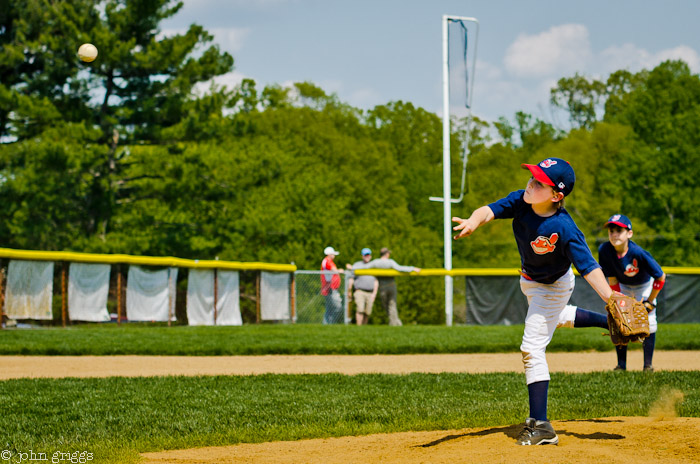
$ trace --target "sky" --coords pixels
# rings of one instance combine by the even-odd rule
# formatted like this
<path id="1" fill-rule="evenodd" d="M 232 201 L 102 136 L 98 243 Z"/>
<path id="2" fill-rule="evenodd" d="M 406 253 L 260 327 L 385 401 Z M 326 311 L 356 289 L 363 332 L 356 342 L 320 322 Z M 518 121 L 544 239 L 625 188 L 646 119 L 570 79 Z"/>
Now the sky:
<path id="1" fill-rule="evenodd" d="M 523 111 L 560 127 L 566 123 L 563 113 L 553 111 L 549 102 L 550 90 L 560 78 L 581 74 L 590 78 L 605 79 L 614 70 L 627 69 L 633 72 L 652 68 L 666 59 L 684 59 L 694 73 L 700 73 L 700 0 L 460 0 L 184 0 L 184 7 L 173 17 L 160 24 L 164 35 L 185 31 L 193 23 L 200 24 L 215 37 L 214 42 L 234 57 L 234 72 L 216 79 L 218 83 L 233 87 L 244 78 L 254 79 L 260 89 L 269 84 L 289 85 L 295 82 L 312 82 L 352 106 L 365 109 L 397 100 L 408 101 L 429 111 L 442 115 L 442 15 L 473 17 L 480 21 L 471 109 L 474 114 L 491 122 L 503 116 L 513 121 L 516 111 Z"/>

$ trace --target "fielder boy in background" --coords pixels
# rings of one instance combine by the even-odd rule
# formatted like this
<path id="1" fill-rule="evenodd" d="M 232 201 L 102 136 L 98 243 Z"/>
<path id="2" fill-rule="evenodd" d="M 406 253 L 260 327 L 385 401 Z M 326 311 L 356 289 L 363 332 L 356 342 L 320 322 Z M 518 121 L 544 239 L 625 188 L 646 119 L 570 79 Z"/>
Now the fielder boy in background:
<path id="1" fill-rule="evenodd" d="M 604 224 L 608 229 L 609 241 L 599 246 L 599 262 L 613 290 L 618 291 L 637 300 L 642 301 L 649 312 L 649 326 L 650 336 L 643 340 L 644 363 L 643 371 L 653 372 L 652 361 L 655 344 L 655 335 L 657 331 L 656 297 L 665 284 L 666 276 L 659 265 L 649 253 L 631 240 L 633 233 L 631 221 L 625 215 L 615 214 Z M 627 345 L 620 345 L 616 347 L 618 361 L 615 370 L 626 370 Z"/>
<path id="2" fill-rule="evenodd" d="M 378 281 L 376 277 L 368 275 L 355 276 L 354 272 L 350 271 L 347 276 L 348 280 L 348 299 L 350 300 L 354 297 L 356 308 L 356 325 L 366 325 L 372 312 L 372 308 L 378 291 Z M 360 269 L 368 269 L 372 256 L 372 251 L 368 248 L 361 249 L 362 260 L 354 263 L 349 269 L 355 270 Z"/>
<path id="3" fill-rule="evenodd" d="M 586 243 L 584 236 L 563 206 L 564 197 L 572 192 L 575 181 L 574 170 L 567 161 L 557 158 L 548 158 L 536 165 L 523 164 L 522 167 L 531 171 L 532 175 L 525 190 L 518 190 L 495 202 L 479 208 L 467 219 L 453 218 L 459 224 L 453 228 L 460 233 L 454 239 L 470 236 L 478 227 L 495 219 L 513 218 L 512 225 L 521 258 L 521 289 L 527 298 L 528 306 L 521 348 L 529 395 L 530 415 L 517 439 L 519 445 L 558 444 L 558 437 L 547 417 L 548 386 L 550 378 L 545 352 L 559 321 L 560 314 L 566 306 L 573 291 L 575 279 L 571 268 L 572 264 L 606 303 L 613 292 Z"/>

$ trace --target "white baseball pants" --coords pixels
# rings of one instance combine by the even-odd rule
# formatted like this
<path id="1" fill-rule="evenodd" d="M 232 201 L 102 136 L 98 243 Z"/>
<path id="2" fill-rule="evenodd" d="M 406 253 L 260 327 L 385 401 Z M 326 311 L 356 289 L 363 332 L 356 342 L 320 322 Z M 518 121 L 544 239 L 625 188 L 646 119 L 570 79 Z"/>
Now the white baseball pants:
<path id="1" fill-rule="evenodd" d="M 559 322 L 560 315 L 566 306 L 573 292 L 575 281 L 574 272 L 570 269 L 566 274 L 552 284 L 544 284 L 529 280 L 521 277 L 520 282 L 521 290 L 526 297 L 529 305 L 525 323 L 525 327 L 521 347 L 526 377 L 526 381 L 528 385 L 535 382 L 550 380 L 549 372 L 545 354 L 546 348 L 551 341 L 554 332 Z"/>

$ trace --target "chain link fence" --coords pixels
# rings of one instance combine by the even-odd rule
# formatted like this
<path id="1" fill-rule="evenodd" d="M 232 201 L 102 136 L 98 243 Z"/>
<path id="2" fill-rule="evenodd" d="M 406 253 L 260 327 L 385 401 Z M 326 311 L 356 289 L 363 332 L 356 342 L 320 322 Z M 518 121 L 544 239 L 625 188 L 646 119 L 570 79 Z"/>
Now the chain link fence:
<path id="1" fill-rule="evenodd" d="M 399 315 L 405 323 L 438 323 L 433 316 L 429 322 L 422 317 L 428 313 L 442 315 L 444 324 L 444 276 L 414 276 L 410 277 L 397 277 L 398 291 Z M 326 297 L 321 294 L 321 271 L 297 270 L 294 274 L 294 286 L 292 312 L 293 322 L 323 324 L 326 311 Z M 464 278 L 455 278 L 453 288 L 454 324 L 465 324 L 467 317 Z M 333 323 L 354 323 L 355 309 L 354 303 L 350 302 L 347 297 L 348 292 L 346 275 L 340 274 L 341 283 L 338 291 L 342 313 L 341 317 L 337 317 Z M 378 295 L 369 323 L 388 324 L 388 318 L 383 309 Z M 326 272 L 329 279 L 332 273 Z"/>
<path id="2" fill-rule="evenodd" d="M 347 280 L 344 275 L 340 274 L 340 286 L 335 294 L 327 296 L 322 295 L 321 280 L 321 273 L 325 274 L 329 280 L 334 273 L 327 271 L 302 271 L 294 272 L 294 306 L 292 310 L 293 318 L 295 323 L 337 324 L 350 323 L 352 319 L 348 311 L 347 286 Z"/>

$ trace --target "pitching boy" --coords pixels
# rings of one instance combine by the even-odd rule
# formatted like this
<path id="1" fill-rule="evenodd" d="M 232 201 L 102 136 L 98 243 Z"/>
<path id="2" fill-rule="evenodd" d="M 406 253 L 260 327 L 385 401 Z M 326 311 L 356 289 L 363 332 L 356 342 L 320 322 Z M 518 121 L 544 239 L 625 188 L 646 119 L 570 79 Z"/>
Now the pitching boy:
<path id="1" fill-rule="evenodd" d="M 559 316 L 567 304 L 574 288 L 574 275 L 571 268 L 572 264 L 606 303 L 613 291 L 587 245 L 584 236 L 563 206 L 564 197 L 572 192 L 575 181 L 574 170 L 568 162 L 559 158 L 548 158 L 535 165 L 522 164 L 523 168 L 530 170 L 532 175 L 525 190 L 518 190 L 495 202 L 478 208 L 468 219 L 452 218 L 458 225 L 453 228 L 460 233 L 454 239 L 470 236 L 478 227 L 495 219 L 512 218 L 512 226 L 521 258 L 521 289 L 527 298 L 528 306 L 521 349 L 529 395 L 530 416 L 517 439 L 517 444 L 524 445 L 558 444 L 558 437 L 547 417 L 547 396 L 550 377 L 545 352 L 559 321 Z"/>
<path id="2" fill-rule="evenodd" d="M 619 291 L 638 300 L 643 302 L 649 312 L 649 322 L 650 336 L 643 340 L 644 363 L 643 367 L 644 371 L 653 371 L 652 362 L 657 328 L 656 305 L 656 297 L 664 285 L 666 278 L 665 274 L 659 265 L 649 253 L 631 240 L 633 233 L 631 221 L 625 215 L 615 214 L 605 224 L 608 230 L 609 241 L 599 246 L 599 262 L 613 290 Z M 627 345 L 616 346 L 618 363 L 614 370 L 626 370 Z"/>

